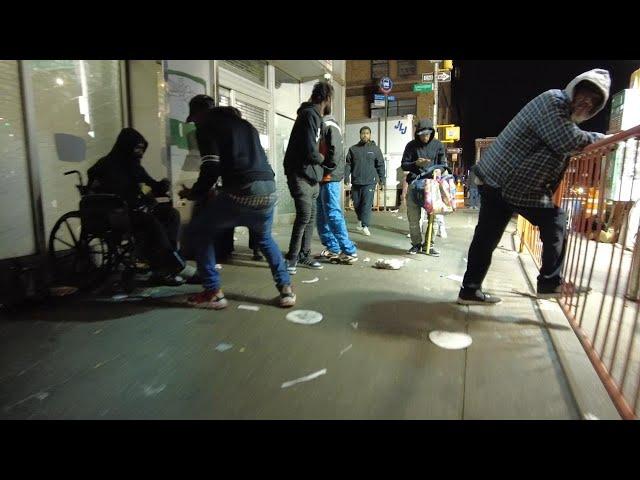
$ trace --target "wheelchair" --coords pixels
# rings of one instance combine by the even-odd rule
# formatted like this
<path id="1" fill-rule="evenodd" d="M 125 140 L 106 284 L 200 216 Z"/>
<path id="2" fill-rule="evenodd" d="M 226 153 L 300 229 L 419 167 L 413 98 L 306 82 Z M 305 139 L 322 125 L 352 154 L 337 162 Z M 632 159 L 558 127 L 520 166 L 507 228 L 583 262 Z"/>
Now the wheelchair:
<path id="1" fill-rule="evenodd" d="M 51 232 L 48 245 L 48 252 L 53 274 L 56 282 L 86 290 L 90 290 L 99 287 L 113 274 L 120 274 L 120 286 L 127 293 L 131 293 L 136 287 L 136 274 L 148 272 L 149 267 L 134 238 L 128 206 L 125 200 L 117 195 L 90 193 L 88 185 L 84 184 L 81 172 L 74 170 L 65 172 L 64 175 L 78 174 L 79 182 L 76 186 L 80 195 L 79 210 L 68 212 L 58 219 Z"/>

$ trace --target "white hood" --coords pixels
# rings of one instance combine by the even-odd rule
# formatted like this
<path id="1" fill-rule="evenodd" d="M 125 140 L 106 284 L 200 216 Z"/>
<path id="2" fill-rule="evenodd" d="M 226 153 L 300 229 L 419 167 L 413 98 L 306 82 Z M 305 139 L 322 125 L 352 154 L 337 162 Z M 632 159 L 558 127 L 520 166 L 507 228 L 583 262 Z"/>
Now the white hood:
<path id="1" fill-rule="evenodd" d="M 567 86 L 565 91 L 572 102 L 575 87 L 578 83 L 585 80 L 590 82 L 600 89 L 604 97 L 603 102 L 592 112 L 588 118 L 591 118 L 604 108 L 608 100 L 611 81 L 609 73 L 607 70 L 599 69 L 594 69 L 583 73 L 574 78 Z"/>

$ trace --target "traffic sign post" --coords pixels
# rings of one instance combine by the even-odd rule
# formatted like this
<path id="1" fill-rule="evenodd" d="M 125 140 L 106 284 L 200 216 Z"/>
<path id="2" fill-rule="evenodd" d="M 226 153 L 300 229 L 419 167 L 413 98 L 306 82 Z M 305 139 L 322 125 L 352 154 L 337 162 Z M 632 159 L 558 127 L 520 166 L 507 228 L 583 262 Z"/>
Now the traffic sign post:
<path id="1" fill-rule="evenodd" d="M 380 81 L 379 85 L 380 89 L 384 94 L 385 100 L 385 120 L 384 124 L 385 136 L 385 150 L 384 154 L 385 158 L 385 172 L 388 168 L 387 161 L 387 130 L 388 108 L 388 103 L 389 99 L 388 95 L 391 91 L 393 87 L 393 81 L 388 77 L 383 77 Z M 383 193 L 383 201 L 384 209 L 386 212 L 386 182 L 382 185 Z M 379 209 L 379 198 L 378 200 L 378 211 Z"/>

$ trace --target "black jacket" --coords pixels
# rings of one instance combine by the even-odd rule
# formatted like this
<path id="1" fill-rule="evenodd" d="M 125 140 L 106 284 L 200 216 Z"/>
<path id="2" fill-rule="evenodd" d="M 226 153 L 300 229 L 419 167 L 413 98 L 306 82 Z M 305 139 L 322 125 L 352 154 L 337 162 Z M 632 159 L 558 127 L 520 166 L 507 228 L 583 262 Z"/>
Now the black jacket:
<path id="1" fill-rule="evenodd" d="M 431 166 L 437 164 L 447 166 L 446 154 L 444 145 L 438 140 L 434 139 L 435 133 L 431 119 L 420 120 L 416 129 L 416 133 L 425 128 L 431 130 L 429 141 L 425 144 L 419 139 L 418 135 L 406 145 L 401 162 L 401 166 L 404 171 L 410 172 L 407 178 L 407 182 L 409 183 Z M 415 163 L 418 158 L 425 158 L 432 161 L 422 167 L 418 167 Z"/>
<path id="2" fill-rule="evenodd" d="M 319 143 L 321 132 L 322 118 L 312 103 L 308 102 L 303 102 L 297 112 L 297 118 L 294 124 L 288 143 L 284 159 L 284 170 L 286 176 L 299 176 L 305 178 L 313 183 L 321 181 L 324 171 L 321 165 L 324 160 L 323 156 L 319 153 Z"/>
<path id="3" fill-rule="evenodd" d="M 323 122 L 321 132 L 321 150 L 325 158 L 323 165 L 324 169 L 324 181 L 336 182 L 343 181 L 345 174 L 345 163 L 342 132 L 335 118 L 331 115 L 327 115 L 323 117 Z"/>
<path id="4" fill-rule="evenodd" d="M 384 157 L 380 149 L 373 140 L 366 143 L 360 142 L 350 148 L 347 154 L 346 161 L 345 183 L 350 183 L 354 185 L 372 185 L 378 181 L 382 186 L 386 177 Z"/>
<path id="5" fill-rule="evenodd" d="M 201 157 L 200 173 L 198 179 L 192 188 L 190 198 L 199 199 L 206 195 L 219 178 L 222 177 L 224 191 L 240 194 L 252 195 L 252 184 L 257 181 L 274 181 L 275 176 L 260 142 L 258 131 L 247 121 L 239 117 L 230 109 L 223 107 L 218 107 L 209 111 L 205 120 L 196 126 L 196 136 Z"/>
<path id="6" fill-rule="evenodd" d="M 169 187 L 168 181 L 157 181 L 152 178 L 141 165 L 141 157 L 135 157 L 134 148 L 140 143 L 144 144 L 144 150 L 148 148 L 148 143 L 139 132 L 131 128 L 123 128 L 120 133 L 110 153 L 98 160 L 88 171 L 88 183 L 89 191 L 93 193 L 101 193 L 116 194 L 125 200 L 130 208 L 137 208 L 147 203 L 140 187 L 141 183 L 147 184 L 156 195 L 164 195 Z"/>

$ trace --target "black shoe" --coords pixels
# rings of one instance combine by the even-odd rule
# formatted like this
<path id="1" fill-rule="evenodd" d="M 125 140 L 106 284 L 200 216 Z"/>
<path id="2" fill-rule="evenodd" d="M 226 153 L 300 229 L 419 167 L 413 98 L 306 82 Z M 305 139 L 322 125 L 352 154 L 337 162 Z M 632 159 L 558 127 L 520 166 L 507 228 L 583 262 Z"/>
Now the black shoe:
<path id="1" fill-rule="evenodd" d="M 439 257 L 440 255 L 440 251 L 437 250 L 432 246 L 428 252 L 425 252 L 425 254 L 435 257 Z"/>
<path id="2" fill-rule="evenodd" d="M 258 251 L 254 251 L 252 258 L 252 260 L 256 261 L 260 261 L 264 259 L 264 258 Z"/>
<path id="3" fill-rule="evenodd" d="M 414 255 L 422 251 L 422 245 L 414 245 L 406 252 L 409 254 Z"/>
<path id="4" fill-rule="evenodd" d="M 474 291 L 466 290 L 462 288 L 459 293 L 457 303 L 461 305 L 496 305 L 502 303 L 502 299 L 498 297 L 488 295 L 484 293 L 479 289 Z"/>

